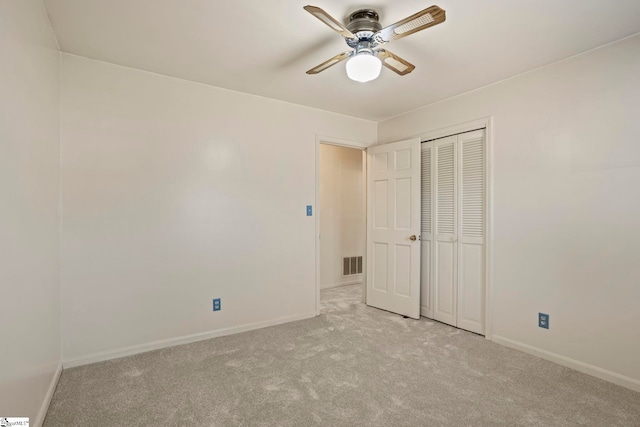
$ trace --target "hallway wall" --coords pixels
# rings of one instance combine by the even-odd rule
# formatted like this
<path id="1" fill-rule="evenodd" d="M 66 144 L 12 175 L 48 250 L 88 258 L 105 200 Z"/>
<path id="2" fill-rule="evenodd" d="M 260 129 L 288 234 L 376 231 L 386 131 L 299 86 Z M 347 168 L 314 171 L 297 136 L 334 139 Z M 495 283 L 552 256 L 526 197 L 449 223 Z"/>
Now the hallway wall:
<path id="1" fill-rule="evenodd" d="M 364 179 L 362 150 L 320 143 L 319 157 L 320 191 L 320 280 L 321 288 L 334 287 L 349 283 L 362 282 L 363 274 L 343 277 L 343 257 L 364 256 L 363 179 Z"/>

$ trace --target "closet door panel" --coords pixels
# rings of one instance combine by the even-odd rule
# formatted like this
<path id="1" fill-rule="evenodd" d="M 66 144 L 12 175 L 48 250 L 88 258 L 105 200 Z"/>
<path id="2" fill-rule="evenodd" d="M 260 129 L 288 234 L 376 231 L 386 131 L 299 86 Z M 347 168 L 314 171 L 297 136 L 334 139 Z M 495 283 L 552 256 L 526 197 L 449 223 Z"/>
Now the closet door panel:
<path id="1" fill-rule="evenodd" d="M 459 266 L 458 317 L 457 326 L 463 329 L 482 334 L 483 332 L 483 319 L 484 283 L 483 250 L 482 245 L 468 244 L 460 242 L 459 251 Z"/>
<path id="2" fill-rule="evenodd" d="M 435 207 L 434 272 L 433 280 L 434 296 L 433 302 L 434 310 L 434 319 L 455 326 L 457 322 L 457 259 L 456 230 L 457 226 L 456 215 L 457 210 L 456 177 L 457 166 L 456 151 L 457 135 L 433 141 L 434 168 L 435 174 L 434 179 Z"/>
<path id="3" fill-rule="evenodd" d="M 433 236 L 433 158 L 433 142 L 426 142 L 421 144 L 421 165 L 422 169 L 421 176 L 421 315 L 429 318 L 433 318 L 433 295 L 432 276 Z"/>
<path id="4" fill-rule="evenodd" d="M 479 130 L 458 135 L 458 151 L 459 167 L 457 172 L 458 202 L 457 226 L 458 232 L 458 282 L 457 327 L 481 334 L 484 334 L 485 278 L 485 195 L 486 191 L 485 176 L 485 153 L 484 130 Z"/>

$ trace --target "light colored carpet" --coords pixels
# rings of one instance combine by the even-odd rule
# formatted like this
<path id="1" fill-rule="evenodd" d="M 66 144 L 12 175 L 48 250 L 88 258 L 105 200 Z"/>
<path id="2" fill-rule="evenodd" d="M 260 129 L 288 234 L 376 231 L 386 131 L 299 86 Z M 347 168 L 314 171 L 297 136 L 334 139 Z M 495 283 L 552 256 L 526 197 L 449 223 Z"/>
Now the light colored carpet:
<path id="1" fill-rule="evenodd" d="M 397 426 L 574 426 L 640 426 L 640 394 L 540 359 L 492 343 L 479 336 L 424 319 L 416 321 L 360 304 L 360 287 L 351 286 L 322 291 L 322 315 L 316 318 L 65 370 L 53 398 L 44 426 Z"/>

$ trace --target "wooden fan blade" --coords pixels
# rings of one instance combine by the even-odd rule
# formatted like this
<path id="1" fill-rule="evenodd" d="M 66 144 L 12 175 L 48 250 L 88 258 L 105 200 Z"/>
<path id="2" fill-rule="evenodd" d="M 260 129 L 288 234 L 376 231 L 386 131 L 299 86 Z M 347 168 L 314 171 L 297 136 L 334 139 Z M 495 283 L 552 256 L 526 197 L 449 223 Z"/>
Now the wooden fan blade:
<path id="1" fill-rule="evenodd" d="M 402 76 L 412 72 L 416 67 L 412 64 L 392 53 L 383 49 L 381 49 L 374 52 L 377 57 L 381 60 L 383 65 L 393 71 Z"/>
<path id="2" fill-rule="evenodd" d="M 356 37 L 352 32 L 347 29 L 344 25 L 331 16 L 326 12 L 322 9 L 317 7 L 308 5 L 309 6 L 304 6 L 304 9 L 311 14 L 324 23 L 332 29 L 343 36 L 343 37 L 351 39 Z"/>
<path id="3" fill-rule="evenodd" d="M 441 23 L 445 21 L 446 17 L 445 11 L 439 7 L 434 5 L 387 27 L 384 28 L 377 33 L 376 36 L 381 38 L 386 42 L 398 39 Z"/>
<path id="4" fill-rule="evenodd" d="M 308 74 L 317 74 L 338 63 L 350 57 L 351 55 L 351 51 L 347 51 L 337 55 L 330 59 L 311 69 L 306 72 Z"/>

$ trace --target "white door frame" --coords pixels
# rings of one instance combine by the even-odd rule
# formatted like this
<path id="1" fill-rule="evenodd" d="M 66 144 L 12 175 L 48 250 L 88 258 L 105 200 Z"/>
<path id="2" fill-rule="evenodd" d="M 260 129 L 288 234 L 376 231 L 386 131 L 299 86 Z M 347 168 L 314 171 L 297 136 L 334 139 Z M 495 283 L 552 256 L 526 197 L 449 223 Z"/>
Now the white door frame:
<path id="1" fill-rule="evenodd" d="M 315 252 L 315 280 L 316 296 L 315 298 L 316 316 L 320 316 L 320 215 L 321 210 L 320 201 L 320 174 L 319 167 L 320 161 L 319 156 L 320 148 L 320 144 L 332 145 L 362 150 L 363 162 L 363 195 L 362 224 L 364 240 L 362 249 L 363 263 L 362 302 L 365 302 L 366 282 L 366 148 L 372 145 L 353 141 L 318 135 L 316 135 L 315 154 L 316 158 L 315 167 L 316 178 L 315 189 L 315 239 L 316 243 Z"/>
<path id="2" fill-rule="evenodd" d="M 485 245 L 486 249 L 485 266 L 485 338 L 491 340 L 492 332 L 491 326 L 492 312 L 493 263 L 493 244 L 494 240 L 493 231 L 493 143 L 492 116 L 484 118 L 428 131 L 415 136 L 420 138 L 421 142 L 453 135 L 483 128 L 485 129 L 486 149 L 485 166 L 486 198 L 485 202 L 486 210 L 486 240 Z M 430 290 L 433 291 L 433 285 Z"/>

